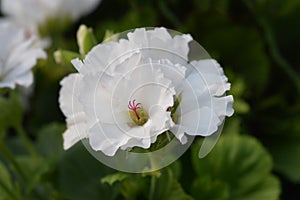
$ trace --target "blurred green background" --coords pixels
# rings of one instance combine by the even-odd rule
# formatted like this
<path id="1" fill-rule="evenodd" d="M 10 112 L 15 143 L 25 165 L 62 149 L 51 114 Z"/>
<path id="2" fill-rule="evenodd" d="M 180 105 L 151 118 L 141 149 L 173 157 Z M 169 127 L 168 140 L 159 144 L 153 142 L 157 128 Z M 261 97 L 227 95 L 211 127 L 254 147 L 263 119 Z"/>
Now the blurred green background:
<path id="1" fill-rule="evenodd" d="M 41 29 L 42 33 L 52 38 L 53 44 L 48 50 L 48 59 L 40 62 L 34 69 L 35 77 L 34 94 L 29 98 L 27 110 L 22 106 L 17 92 L 7 92 L 0 98 L 0 131 L 1 135 L 0 164 L 0 200 L 17 199 L 39 199 L 43 200 L 58 199 L 82 200 L 107 199 L 149 199 L 262 200 L 271 200 L 275 199 L 294 200 L 300 199 L 300 63 L 299 59 L 300 37 L 300 0 L 178 0 L 103 0 L 94 12 L 78 21 L 69 25 L 50 22 Z M 190 34 L 197 41 L 221 64 L 232 85 L 231 93 L 234 97 L 235 115 L 226 119 L 224 130 L 216 146 L 208 156 L 199 161 L 197 154 L 201 140 L 197 141 L 181 158 L 169 167 L 156 173 L 140 175 L 120 173 L 101 164 L 88 153 L 80 142 L 66 152 L 62 147 L 62 134 L 65 129 L 65 120 L 58 106 L 59 81 L 68 74 L 75 71 L 70 65 L 59 65 L 54 62 L 53 52 L 58 49 L 78 50 L 76 42 L 76 32 L 80 24 L 85 24 L 94 29 L 97 40 L 101 42 L 107 30 L 120 32 L 139 27 L 152 27 L 161 26 Z M 26 133 L 20 127 L 21 123 Z"/>

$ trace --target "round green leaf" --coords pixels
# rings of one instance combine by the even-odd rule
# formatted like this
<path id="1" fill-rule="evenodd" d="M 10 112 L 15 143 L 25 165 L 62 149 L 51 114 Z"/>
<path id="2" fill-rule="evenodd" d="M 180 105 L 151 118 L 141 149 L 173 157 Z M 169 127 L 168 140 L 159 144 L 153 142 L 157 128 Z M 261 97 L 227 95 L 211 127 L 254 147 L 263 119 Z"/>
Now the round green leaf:
<path id="1" fill-rule="evenodd" d="M 266 199 L 270 200 L 279 198 L 280 188 L 278 180 L 271 175 L 272 165 L 272 160 L 269 154 L 257 140 L 249 136 L 243 135 L 223 135 L 211 153 L 206 157 L 202 159 L 198 158 L 199 145 L 194 146 L 193 151 L 193 164 L 196 172 L 200 179 L 209 176 L 211 180 L 207 187 L 216 187 L 216 181 L 226 184 L 229 190 L 229 200 L 254 199 Z M 194 187 L 198 186 L 195 182 Z"/>
<path id="2" fill-rule="evenodd" d="M 229 189 L 227 184 L 219 180 L 212 181 L 210 176 L 205 176 L 207 177 L 199 177 L 193 182 L 192 189 L 192 193 L 195 198 L 201 200 L 201 199 L 218 200 L 225 200 L 229 199 Z"/>

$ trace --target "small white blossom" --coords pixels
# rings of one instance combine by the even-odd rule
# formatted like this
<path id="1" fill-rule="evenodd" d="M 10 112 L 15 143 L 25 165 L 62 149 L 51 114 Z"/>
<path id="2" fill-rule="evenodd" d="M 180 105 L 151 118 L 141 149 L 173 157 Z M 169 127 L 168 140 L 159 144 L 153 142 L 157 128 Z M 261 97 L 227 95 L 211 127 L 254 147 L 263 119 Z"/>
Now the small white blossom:
<path id="1" fill-rule="evenodd" d="M 11 18 L 30 32 L 35 34 L 38 33 L 38 26 L 45 23 L 47 19 L 69 19 L 74 21 L 78 19 L 82 16 L 87 14 L 93 11 L 97 6 L 101 0 L 1 0 L 1 9 L 3 13 Z"/>
<path id="2" fill-rule="evenodd" d="M 11 88 L 15 88 L 16 85 L 20 85 L 26 87 L 30 86 L 33 82 L 33 75 L 31 69 L 33 67 L 36 65 L 37 59 L 42 58 L 46 58 L 46 53 L 35 45 L 36 38 L 32 36 L 28 37 L 26 34 L 26 31 L 20 28 L 15 24 L 8 20 L 0 19 L 0 41 L 1 45 L 0 56 L 0 88 L 7 87 Z"/>

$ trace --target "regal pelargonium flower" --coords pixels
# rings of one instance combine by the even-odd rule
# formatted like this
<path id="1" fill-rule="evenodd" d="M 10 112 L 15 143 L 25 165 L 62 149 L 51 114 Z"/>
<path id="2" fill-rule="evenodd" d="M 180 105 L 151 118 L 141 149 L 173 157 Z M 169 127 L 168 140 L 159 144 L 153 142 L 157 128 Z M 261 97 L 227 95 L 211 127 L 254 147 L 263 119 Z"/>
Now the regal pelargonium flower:
<path id="1" fill-rule="evenodd" d="M 233 112 L 232 106 L 233 100 L 232 96 L 226 96 L 225 92 L 231 88 L 219 64 L 214 59 L 204 59 L 191 62 L 189 59 L 191 36 L 187 34 L 173 36 L 164 28 L 155 28 L 151 30 L 140 28 L 126 34 L 124 38 L 117 41 L 104 42 L 94 47 L 86 56 L 84 60 L 75 59 L 71 62 L 77 70 L 77 79 L 63 80 L 60 101 L 61 108 L 67 118 L 68 128 L 64 135 L 65 150 L 83 138 L 88 138 L 91 146 L 94 150 L 103 152 L 107 155 L 114 155 L 118 149 L 129 149 L 136 146 L 147 148 L 157 140 L 157 136 L 168 130 L 184 145 L 187 141 L 186 135 L 209 136 L 215 132 L 224 120 L 225 116 L 230 116 Z M 74 93 L 71 100 L 65 91 L 67 87 Z M 67 106 L 69 101 L 80 105 L 73 109 Z M 84 131 L 76 131 L 76 126 L 84 125 Z M 75 116 L 84 116 L 77 120 L 71 120 Z"/>
<path id="2" fill-rule="evenodd" d="M 46 53 L 40 48 L 36 47 L 35 42 L 36 38 L 32 36 L 28 37 L 25 30 L 21 29 L 17 25 L 10 21 L 5 19 L 0 19 L 0 41 L 1 45 L 0 58 L 0 88 L 8 87 L 9 88 L 15 88 L 16 85 L 20 85 L 26 87 L 30 86 L 33 81 L 33 75 L 31 69 L 33 67 L 36 65 L 37 59 L 42 58 L 46 58 Z"/>
<path id="3" fill-rule="evenodd" d="M 165 78 L 159 66 L 150 60 L 146 61 L 141 61 L 139 52 L 125 61 L 119 67 L 131 69 L 123 72 L 123 75 L 112 76 L 104 72 L 91 73 L 87 74 L 75 74 L 67 78 L 62 81 L 62 89 L 60 95 L 60 101 L 62 110 L 67 117 L 68 128 L 64 135 L 64 147 L 68 148 L 81 139 L 87 137 L 92 148 L 97 151 L 101 151 L 110 156 L 114 155 L 119 148 L 125 150 L 129 148 L 136 147 L 149 148 L 152 143 L 156 141 L 157 136 L 169 129 L 172 124 L 171 114 L 167 109 L 173 105 L 173 96 L 175 92 L 170 80 Z M 68 102 L 73 102 L 73 109 Z"/>

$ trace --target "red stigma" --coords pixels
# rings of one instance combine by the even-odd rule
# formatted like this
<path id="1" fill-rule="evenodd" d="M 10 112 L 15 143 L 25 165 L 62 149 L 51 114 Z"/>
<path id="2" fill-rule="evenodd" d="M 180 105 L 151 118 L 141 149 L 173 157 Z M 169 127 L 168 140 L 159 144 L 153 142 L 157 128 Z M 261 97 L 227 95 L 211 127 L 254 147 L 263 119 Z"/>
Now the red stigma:
<path id="1" fill-rule="evenodd" d="M 129 101 L 128 108 L 134 112 L 138 120 L 140 119 L 140 118 L 137 112 L 137 109 L 139 109 L 141 104 L 139 103 L 135 104 L 135 100 L 131 101 Z"/>

